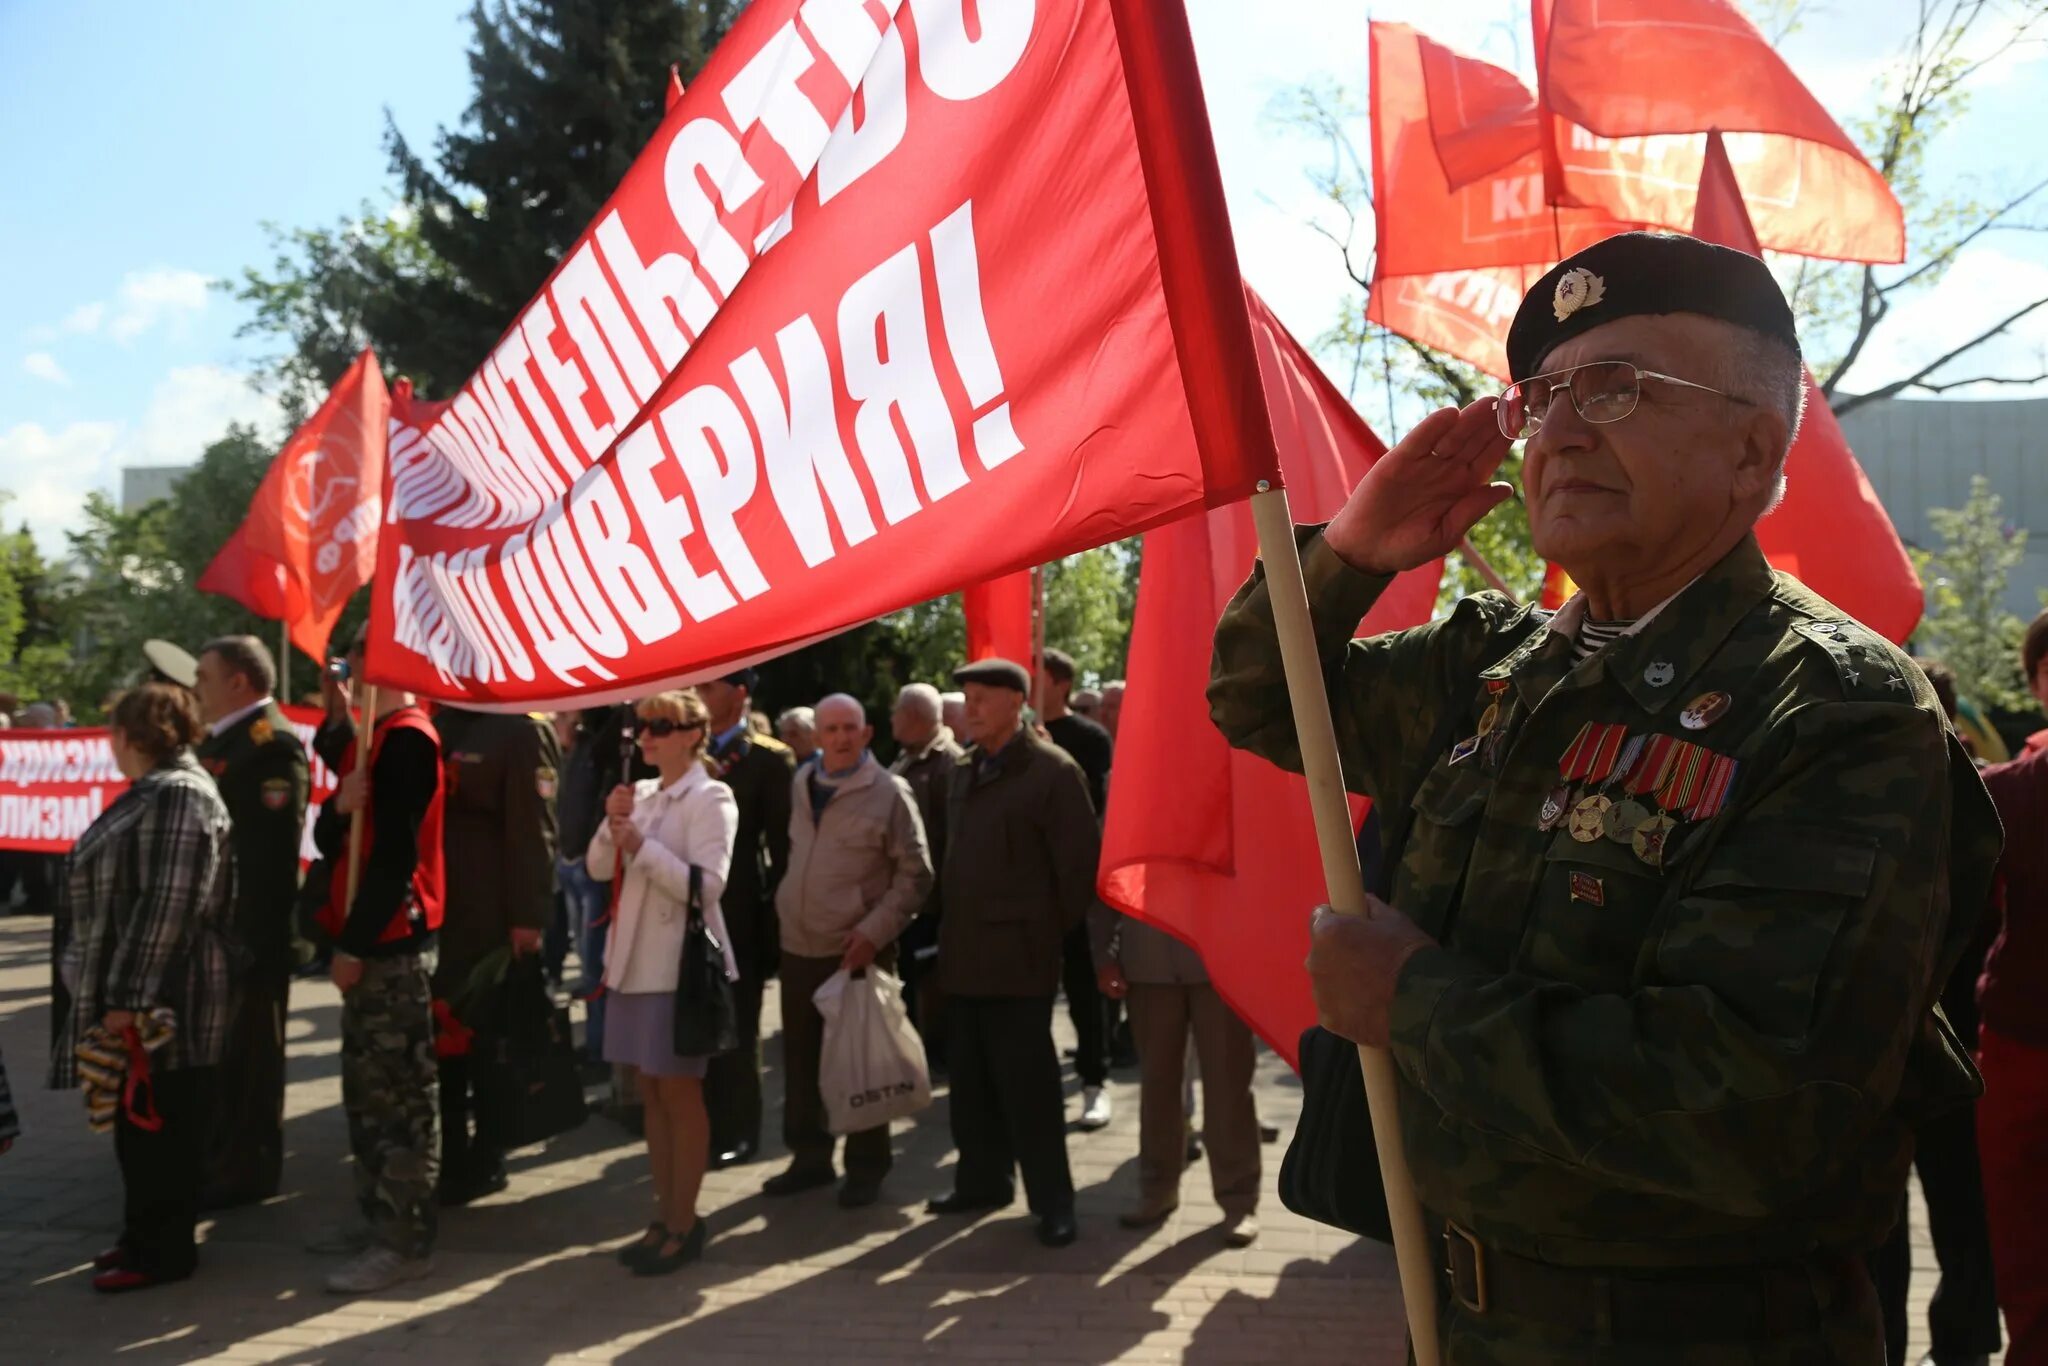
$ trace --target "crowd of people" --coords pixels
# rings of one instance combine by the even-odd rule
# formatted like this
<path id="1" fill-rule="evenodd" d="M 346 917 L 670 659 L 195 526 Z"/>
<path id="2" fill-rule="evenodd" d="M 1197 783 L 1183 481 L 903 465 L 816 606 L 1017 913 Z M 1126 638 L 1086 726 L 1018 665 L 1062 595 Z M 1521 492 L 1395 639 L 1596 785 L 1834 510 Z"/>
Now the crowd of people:
<path id="1" fill-rule="evenodd" d="M 402 691 L 361 689 L 362 644 L 327 669 L 313 751 L 339 778 L 309 833 L 319 858 L 301 875 L 310 757 L 277 705 L 275 664 L 260 640 L 228 636 L 187 657 L 161 654 L 111 709 L 112 750 L 130 784 L 65 862 L 54 920 L 60 1021 L 50 1083 L 82 1086 L 113 1129 L 127 1199 L 121 1237 L 94 1263 L 99 1291 L 131 1291 L 193 1274 L 201 1216 L 274 1197 L 283 1183 L 284 1038 L 293 976 L 322 971 L 341 992 L 342 1089 L 358 1218 L 314 1236 L 310 1251 L 346 1257 L 325 1279 L 335 1293 L 371 1293 L 430 1273 L 442 1213 L 506 1188 L 508 1134 L 483 1094 L 466 1002 L 510 971 L 537 972 L 581 1005 L 583 1081 L 605 1091 L 604 1113 L 643 1134 L 656 1201 L 649 1224 L 617 1253 L 635 1275 L 664 1275 L 701 1256 L 710 1234 L 697 1206 L 705 1173 L 763 1157 L 762 1002 L 767 983 L 779 981 L 784 1165 L 762 1182 L 770 1198 L 835 1184 L 844 1209 L 875 1204 L 893 1163 L 889 1125 L 834 1134 L 819 1081 L 828 1025 L 813 996 L 837 972 L 891 971 L 945 1101 L 958 1166 L 928 1211 L 962 1216 L 1012 1205 L 1020 1175 L 1039 1241 L 1058 1248 L 1077 1238 L 1063 1074 L 1051 1013 L 1063 992 L 1073 1021 L 1080 1130 L 1108 1125 L 1110 1067 L 1140 1067 L 1142 1160 L 1127 1227 L 1156 1225 L 1176 1208 L 1181 1172 L 1207 1145 L 1228 1246 L 1256 1240 L 1262 1134 L 1251 1098 L 1253 1035 L 1209 987 L 1197 952 L 1100 904 L 1093 888 L 1122 685 L 1077 694 L 1074 661 L 1048 649 L 1039 677 L 1004 659 L 960 667 L 953 693 L 919 682 L 901 688 L 889 719 L 894 761 L 882 764 L 863 703 L 841 692 L 767 718 L 753 670 L 617 705 L 546 717 L 426 705 Z M 711 1054 L 678 1052 L 675 1016 L 686 933 L 701 920 L 733 992 L 737 1047 Z M 1200 1068 L 1204 1124 L 1196 1131 L 1191 1064 Z"/>

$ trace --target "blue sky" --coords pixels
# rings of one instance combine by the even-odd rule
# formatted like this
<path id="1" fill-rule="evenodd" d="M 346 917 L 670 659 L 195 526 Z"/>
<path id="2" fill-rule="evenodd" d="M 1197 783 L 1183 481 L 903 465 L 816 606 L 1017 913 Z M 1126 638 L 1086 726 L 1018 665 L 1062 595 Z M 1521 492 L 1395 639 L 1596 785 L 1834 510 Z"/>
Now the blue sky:
<path id="1" fill-rule="evenodd" d="M 169 5 L 120 0 L 0 3 L 0 407 L 0 486 L 15 495 L 5 519 L 27 518 L 48 546 L 60 549 L 89 489 L 115 490 L 121 466 L 186 463 L 232 419 L 276 424 L 275 404 L 246 383 L 261 344 L 234 338 L 244 310 L 209 284 L 270 257 L 260 224 L 321 225 L 390 194 L 381 140 L 385 107 L 419 147 L 468 102 L 466 0 L 356 0 L 346 7 L 208 0 Z M 1367 16 L 1412 21 L 1443 40 L 1527 71 L 1527 7 L 1512 0 L 1297 0 L 1248 8 L 1239 0 L 1188 0 L 1244 271 L 1296 332 L 1310 338 L 1329 324 L 1348 286 L 1327 243 L 1303 224 L 1318 209 L 1302 171 L 1318 150 L 1273 128 L 1264 113 L 1274 94 L 1302 80 L 1334 76 L 1363 93 Z M 1885 329 L 1859 376 L 1874 384 L 1941 350 L 2010 300 L 2048 294 L 2048 237 L 1996 236 Z M 1989 72 L 1966 122 L 1935 149 L 1938 177 L 1960 185 L 2030 183 L 2048 174 L 2048 150 L 2018 133 L 2048 126 L 2048 63 L 2037 48 Z M 1913 0 L 1819 0 L 1785 52 L 1823 101 L 1844 120 L 1864 110 L 1885 61 L 1907 36 Z M 2047 369 L 2048 318 L 1992 357 L 2022 370 Z"/>

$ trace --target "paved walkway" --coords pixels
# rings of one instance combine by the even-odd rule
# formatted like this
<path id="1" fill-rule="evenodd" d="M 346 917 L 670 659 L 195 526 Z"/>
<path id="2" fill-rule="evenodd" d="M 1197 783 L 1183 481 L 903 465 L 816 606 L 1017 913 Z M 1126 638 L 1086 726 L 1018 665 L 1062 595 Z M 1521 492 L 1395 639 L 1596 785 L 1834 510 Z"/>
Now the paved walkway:
<path id="1" fill-rule="evenodd" d="M 1272 1194 L 1281 1148 L 1268 1146 L 1263 1237 L 1250 1251 L 1224 1248 L 1202 1170 L 1189 1173 L 1179 1214 L 1148 1235 L 1122 1231 L 1114 1219 L 1135 1188 L 1136 1076 L 1115 1078 L 1116 1121 L 1104 1132 L 1069 1134 L 1083 1238 L 1068 1250 L 1041 1249 L 1021 1208 L 970 1223 L 925 1216 L 922 1200 L 951 1186 L 943 1097 L 897 1140 L 897 1161 L 880 1205 L 850 1214 L 837 1208 L 830 1188 L 771 1203 L 757 1189 L 783 1158 L 777 1142 L 766 1161 L 709 1176 L 702 1205 L 715 1234 L 704 1262 L 663 1280 L 637 1281 L 612 1262 L 610 1250 L 647 1220 L 652 1196 L 639 1141 L 600 1117 L 553 1143 L 514 1154 L 509 1191 L 444 1217 L 436 1275 L 380 1299 L 340 1300 L 321 1291 L 325 1262 L 300 1250 L 310 1232 L 349 1215 L 346 1145 L 339 1105 L 338 997 L 324 982 L 294 987 L 285 1193 L 205 1224 L 202 1272 L 185 1284 L 106 1301 L 90 1293 L 88 1259 L 118 1231 L 120 1188 L 109 1139 L 89 1133 L 75 1093 L 50 1094 L 39 1084 L 49 1031 L 45 919 L 0 919 L 0 1039 L 28 1132 L 0 1162 L 0 1356 L 7 1361 L 211 1361 L 517 1363 L 561 1360 L 1086 1363 L 1160 1361 L 1395 1365 L 1405 1358 L 1399 1296 L 1389 1252 L 1288 1215 Z M 1299 1107 L 1298 1084 L 1276 1057 L 1262 1053 L 1257 1085 L 1261 1116 L 1290 1132 Z M 782 1088 L 771 1043 L 769 1096 Z M 1919 1323 L 1931 1284 L 1916 1284 Z"/>

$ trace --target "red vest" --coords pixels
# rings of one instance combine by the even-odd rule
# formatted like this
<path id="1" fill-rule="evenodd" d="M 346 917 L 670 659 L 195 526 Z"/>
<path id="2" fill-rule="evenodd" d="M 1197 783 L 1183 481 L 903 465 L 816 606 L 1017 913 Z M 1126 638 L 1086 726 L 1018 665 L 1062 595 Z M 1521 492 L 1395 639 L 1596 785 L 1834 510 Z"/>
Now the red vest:
<path id="1" fill-rule="evenodd" d="M 441 775 L 439 734 L 425 712 L 417 706 L 405 706 L 377 722 L 371 745 L 372 771 L 388 735 L 401 728 L 422 733 L 435 747 L 435 790 L 417 831 L 417 859 L 411 880 L 411 896 L 398 909 L 378 939 L 381 944 L 408 938 L 421 930 L 437 931 L 442 924 L 444 899 L 443 836 L 443 811 L 445 788 Z M 334 871 L 328 904 L 321 914 L 319 922 L 331 937 L 338 937 L 347 922 L 348 878 L 345 864 Z M 365 864 L 369 860 L 374 836 L 374 785 L 356 817 L 364 822 L 361 852 Z M 336 778 L 345 778 L 356 766 L 358 747 L 351 744 L 343 758 Z"/>

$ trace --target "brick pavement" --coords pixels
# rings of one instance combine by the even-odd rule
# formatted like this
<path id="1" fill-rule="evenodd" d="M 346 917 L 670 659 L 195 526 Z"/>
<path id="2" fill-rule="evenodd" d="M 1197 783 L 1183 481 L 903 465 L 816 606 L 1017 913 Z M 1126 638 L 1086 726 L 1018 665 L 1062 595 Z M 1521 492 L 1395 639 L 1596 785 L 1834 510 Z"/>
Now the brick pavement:
<path id="1" fill-rule="evenodd" d="M 615 1265 L 609 1251 L 646 1221 L 652 1196 L 639 1142 L 602 1117 L 553 1143 L 514 1154 L 510 1190 L 444 1217 L 436 1275 L 380 1298 L 343 1300 L 322 1292 L 324 1261 L 300 1250 L 309 1233 L 350 1214 L 338 1075 L 338 997 L 325 983 L 294 986 L 285 1193 L 262 1207 L 231 1212 L 203 1225 L 203 1269 L 191 1282 L 108 1301 L 90 1294 L 88 1259 L 118 1231 L 120 1188 L 109 1139 L 88 1132 L 75 1094 L 43 1091 L 40 1070 L 48 1039 L 46 920 L 0 919 L 0 1040 L 28 1132 L 0 1164 L 0 1353 L 8 1361 L 208 1361 L 512 1363 L 585 1360 L 1070 1362 L 1181 1361 L 1393 1366 L 1405 1358 L 1399 1299 L 1390 1253 L 1286 1214 L 1271 1193 L 1281 1149 L 1268 1147 L 1262 1239 L 1250 1250 L 1224 1248 L 1202 1170 L 1189 1173 L 1179 1214 L 1148 1234 L 1123 1231 L 1114 1219 L 1135 1188 L 1136 1077 L 1115 1077 L 1116 1120 L 1105 1132 L 1069 1134 L 1083 1238 L 1064 1251 L 1039 1248 L 1022 1207 L 970 1223 L 925 1216 L 922 1200 L 949 1188 L 952 1159 L 941 1101 L 898 1135 L 896 1165 L 875 1208 L 841 1212 L 830 1188 L 771 1203 L 757 1189 L 783 1158 L 777 1142 L 765 1161 L 708 1177 L 701 1206 L 715 1234 L 704 1262 L 663 1280 L 635 1280 Z M 1257 1084 L 1261 1116 L 1290 1130 L 1300 1094 L 1284 1064 L 1262 1052 Z M 1916 1282 L 1917 1324 L 1931 1285 Z M 771 1043 L 770 1100 L 781 1090 Z"/>

